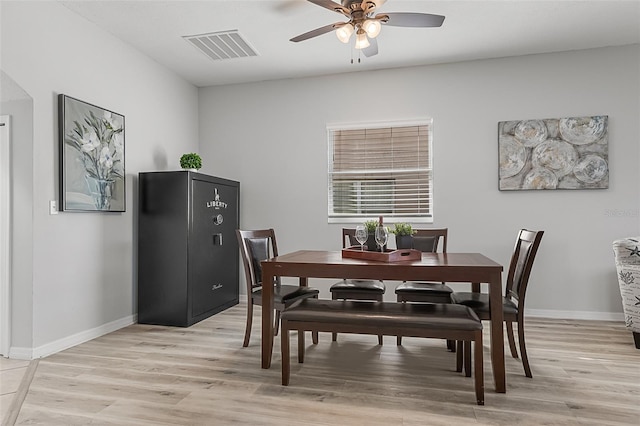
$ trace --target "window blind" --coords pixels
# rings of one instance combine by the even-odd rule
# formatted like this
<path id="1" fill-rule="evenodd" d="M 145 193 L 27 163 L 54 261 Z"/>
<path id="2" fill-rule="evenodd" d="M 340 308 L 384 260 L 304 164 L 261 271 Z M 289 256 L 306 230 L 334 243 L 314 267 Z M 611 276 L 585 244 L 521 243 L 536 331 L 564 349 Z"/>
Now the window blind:
<path id="1" fill-rule="evenodd" d="M 364 126 L 357 128 L 328 128 L 329 145 L 328 190 L 329 222 L 349 222 L 376 219 L 380 214 L 395 221 L 418 222 L 429 222 L 432 217 L 431 120 L 414 125 L 390 125 L 383 127 Z"/>

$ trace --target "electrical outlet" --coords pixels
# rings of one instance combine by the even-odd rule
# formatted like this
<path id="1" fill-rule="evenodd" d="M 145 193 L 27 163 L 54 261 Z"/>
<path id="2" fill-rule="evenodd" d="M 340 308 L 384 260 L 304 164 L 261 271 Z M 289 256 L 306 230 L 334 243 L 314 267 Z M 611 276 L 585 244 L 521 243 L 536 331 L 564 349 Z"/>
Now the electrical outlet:
<path id="1" fill-rule="evenodd" d="M 49 204 L 49 213 L 50 215 L 54 215 L 58 214 L 57 204 L 55 200 L 51 200 Z"/>

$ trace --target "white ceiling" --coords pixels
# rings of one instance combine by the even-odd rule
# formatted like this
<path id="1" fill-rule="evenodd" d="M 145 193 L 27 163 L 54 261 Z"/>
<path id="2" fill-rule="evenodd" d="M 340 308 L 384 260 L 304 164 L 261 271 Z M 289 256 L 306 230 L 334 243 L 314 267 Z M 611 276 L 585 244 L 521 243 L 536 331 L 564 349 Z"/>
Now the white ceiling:
<path id="1" fill-rule="evenodd" d="M 640 0 L 557 1 L 482 1 L 462 1 L 454 0 L 420 1 L 388 0 L 378 12 L 415 12 L 439 14 L 447 16 L 441 28 L 405 28 L 384 26 L 378 38 L 379 54 L 357 63 L 359 52 L 350 45 L 341 44 L 332 32 L 295 44 L 288 39 L 310 30 L 346 19 L 341 15 L 303 0 L 205 0 L 141 1 L 85 0 L 81 1 L 59 1 L 65 6 L 142 52 L 197 86 L 217 85 L 417 65 L 430 64 L 640 43 Z M 181 37 L 228 30 L 236 30 L 257 52 L 259 56 L 213 61 Z"/>

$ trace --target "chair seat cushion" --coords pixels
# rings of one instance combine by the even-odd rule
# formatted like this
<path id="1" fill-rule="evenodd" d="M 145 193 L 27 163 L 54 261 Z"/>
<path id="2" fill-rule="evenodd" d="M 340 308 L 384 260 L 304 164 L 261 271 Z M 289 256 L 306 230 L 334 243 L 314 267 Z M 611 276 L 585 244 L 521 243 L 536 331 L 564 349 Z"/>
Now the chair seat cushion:
<path id="1" fill-rule="evenodd" d="M 471 308 L 476 312 L 489 314 L 489 295 L 485 293 L 465 292 L 455 292 L 450 296 L 453 303 L 467 306 Z M 516 315 L 518 312 L 518 306 L 511 300 L 503 297 L 503 311 L 505 315 L 507 314 Z"/>
<path id="2" fill-rule="evenodd" d="M 297 300 L 312 297 L 317 297 L 319 293 L 319 290 L 311 287 L 291 285 L 281 285 L 279 286 L 274 286 L 274 303 L 291 303 Z M 255 302 L 261 304 L 262 296 L 262 288 L 252 291 L 252 296 Z"/>
<path id="3" fill-rule="evenodd" d="M 330 290 L 332 293 L 337 292 L 362 292 L 380 294 L 384 294 L 386 290 L 386 287 L 384 283 L 380 281 L 368 280 L 342 280 L 330 286 Z"/>
<path id="4" fill-rule="evenodd" d="M 403 293 L 420 293 L 437 294 L 441 294 L 449 296 L 454 291 L 446 285 L 439 283 L 417 282 L 404 282 L 398 286 L 395 290 L 396 294 Z"/>

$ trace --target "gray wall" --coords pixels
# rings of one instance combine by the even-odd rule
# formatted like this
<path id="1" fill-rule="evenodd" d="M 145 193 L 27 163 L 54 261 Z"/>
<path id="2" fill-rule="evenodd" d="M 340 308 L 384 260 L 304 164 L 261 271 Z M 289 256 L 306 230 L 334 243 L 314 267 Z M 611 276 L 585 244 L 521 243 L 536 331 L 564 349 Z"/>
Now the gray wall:
<path id="1" fill-rule="evenodd" d="M 0 4 L 1 69 L 33 98 L 33 138 L 21 137 L 13 141 L 12 189 L 28 201 L 14 205 L 14 240 L 12 248 L 14 255 L 25 251 L 32 254 L 32 262 L 13 263 L 13 329 L 11 357 L 30 358 L 49 354 L 134 322 L 136 313 L 135 218 L 138 172 L 153 170 L 178 170 L 181 153 L 196 151 L 198 147 L 197 88 L 56 2 L 4 2 Z M 126 214 L 82 213 L 47 214 L 49 200 L 58 200 L 57 96 L 62 93 L 110 109 L 125 116 L 126 193 Z M 32 222 L 32 236 L 15 228 L 23 219 Z M 28 297 L 14 298 L 27 293 Z"/>
<path id="2" fill-rule="evenodd" d="M 327 225 L 327 124 L 434 117 L 434 227 L 450 227 L 450 251 L 481 252 L 507 266 L 517 231 L 523 227 L 546 231 L 533 272 L 527 304 L 531 315 L 603 319 L 623 318 L 610 242 L 619 237 L 639 234 L 639 107 L 640 46 L 632 46 L 538 55 L 260 83 L 205 88 L 200 90 L 200 141 L 203 160 L 211 173 L 241 181 L 241 227 L 248 228 L 275 227 L 281 252 L 305 248 L 340 249 L 339 225 Z M 497 122 L 507 120 L 597 115 L 609 115 L 610 188 L 605 190 L 500 192 L 497 188 Z M 331 281 L 313 280 L 325 297 Z M 393 285 L 387 290 L 387 299 L 394 300 Z"/>
<path id="3" fill-rule="evenodd" d="M 339 249 L 339 225 L 327 225 L 326 124 L 434 117 L 435 193 L 435 225 L 451 228 L 451 251 L 480 251 L 506 265 L 517 229 L 523 226 L 547 231 L 532 279 L 529 306 L 537 314 L 569 317 L 620 318 L 621 306 L 612 260 L 611 240 L 623 236 L 639 234 L 639 70 L 639 46 L 594 50 L 241 85 L 197 89 L 148 58 L 54 2 L 0 2 L 0 7 L 0 63 L 2 71 L 26 91 L 28 100 L 0 99 L 0 113 L 12 114 L 16 137 L 12 144 L 13 233 L 12 357 L 30 358 L 47 355 L 133 322 L 136 314 L 136 216 L 137 172 L 177 169 L 180 154 L 200 150 L 204 158 L 203 172 L 242 181 L 242 227 L 275 227 L 283 253 L 300 248 Z M 595 114 L 610 115 L 610 189 L 600 191 L 498 192 L 497 187 L 497 121 Z M 63 93 L 124 114 L 126 123 L 127 212 L 122 214 L 83 213 L 48 215 L 48 202 L 58 198 L 57 94 Z M 326 297 L 329 282 L 314 280 Z"/>

